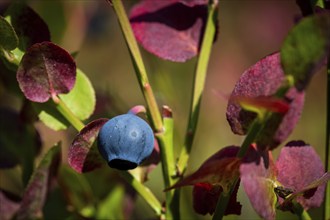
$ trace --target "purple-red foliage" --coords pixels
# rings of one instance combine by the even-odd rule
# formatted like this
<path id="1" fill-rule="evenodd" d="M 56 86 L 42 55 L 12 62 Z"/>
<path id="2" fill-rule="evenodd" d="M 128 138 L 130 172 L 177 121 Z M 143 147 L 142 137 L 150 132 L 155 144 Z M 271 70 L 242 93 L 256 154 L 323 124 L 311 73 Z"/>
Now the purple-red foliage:
<path id="1" fill-rule="evenodd" d="M 108 119 L 102 118 L 93 121 L 86 125 L 77 135 L 73 141 L 69 149 L 68 158 L 68 162 L 71 167 L 76 171 L 80 173 L 88 172 L 101 167 L 104 163 L 103 159 L 95 146 L 93 146 L 94 143 L 102 126 L 108 121 Z"/>
<path id="2" fill-rule="evenodd" d="M 266 152 L 262 153 L 258 152 L 256 148 L 250 148 L 242 163 L 240 167 L 240 171 L 241 181 L 243 185 L 245 191 L 253 207 L 260 216 L 265 219 L 275 219 L 275 213 L 276 195 L 274 192 L 273 182 L 276 178 L 276 170 L 270 153 Z"/>
<path id="3" fill-rule="evenodd" d="M 293 141 L 286 144 L 285 148 L 282 148 L 279 156 L 276 162 L 276 166 L 278 170 L 278 174 L 277 179 L 283 186 L 291 189 L 295 192 L 303 191 L 305 187 L 314 181 L 322 176 L 325 172 L 323 164 L 320 158 L 316 152 L 311 146 L 307 144 L 302 141 Z M 316 191 L 310 190 L 306 191 L 304 196 L 299 196 L 296 200 L 306 209 L 314 207 L 319 207 L 323 201 L 324 194 L 325 188 L 325 184 L 321 184 L 323 185 L 318 186 Z"/>
<path id="4" fill-rule="evenodd" d="M 17 79 L 20 87 L 26 98 L 35 102 L 46 102 L 49 98 L 58 94 L 68 93 L 74 87 L 76 76 L 76 66 L 75 62 L 69 53 L 60 47 L 50 42 L 43 42 L 35 44 L 28 49 L 24 55 L 17 71 Z"/>
<path id="5" fill-rule="evenodd" d="M 137 41 L 149 52 L 161 58 L 172 61 L 179 62 L 183 62 L 197 55 L 199 51 L 207 14 L 207 5 L 205 0 L 188 1 L 186 0 L 182 1 L 176 0 L 156 1 L 144 0 L 133 7 L 130 12 L 130 22 Z"/>
<path id="6" fill-rule="evenodd" d="M 248 97 L 250 98 L 270 96 L 274 95 L 281 86 L 285 76 L 281 67 L 280 58 L 280 53 L 275 53 L 262 59 L 243 73 L 236 84 L 231 96 L 232 97 Z M 304 92 L 298 92 L 295 88 L 291 88 L 287 93 L 285 98 L 289 103 L 289 108 L 278 128 L 274 133 L 274 137 L 266 137 L 271 140 L 269 145 L 273 148 L 286 139 L 292 131 L 299 119 L 302 111 L 304 100 Z M 256 117 L 256 113 L 244 110 L 241 106 L 230 98 L 228 103 L 226 115 L 232 130 L 235 134 L 245 135 L 250 125 Z M 273 128 L 270 125 L 269 129 Z"/>

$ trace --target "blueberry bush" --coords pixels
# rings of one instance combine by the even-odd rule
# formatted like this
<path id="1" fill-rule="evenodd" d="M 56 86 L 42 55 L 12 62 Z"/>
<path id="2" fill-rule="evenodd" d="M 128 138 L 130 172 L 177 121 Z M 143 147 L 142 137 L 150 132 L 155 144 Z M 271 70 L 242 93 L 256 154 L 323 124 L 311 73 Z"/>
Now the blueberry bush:
<path id="1" fill-rule="evenodd" d="M 258 30 L 260 20 L 249 23 L 253 16 L 244 21 L 249 25 L 249 36 L 236 36 L 234 45 L 240 43 L 237 39 L 248 41 L 260 34 L 278 42 L 275 47 L 262 51 L 258 59 L 249 62 L 237 79 L 224 71 L 216 71 L 222 80 L 209 74 L 211 61 L 224 59 L 231 62 L 216 65 L 244 66 L 239 58 L 229 57 L 234 49 L 222 44 L 220 48 L 216 46 L 226 35 L 226 25 L 235 26 L 235 13 L 221 15 L 223 8 L 230 10 L 226 1 L 210 0 L 147 0 L 135 1 L 105 0 L 72 2 L 6 1 L 0 2 L 0 179 L 0 219 L 256 219 L 330 219 L 329 161 L 330 99 L 330 0 L 298 0 L 292 3 L 297 10 L 291 14 L 291 27 L 278 17 L 288 2 L 270 2 L 236 1 L 231 12 L 243 13 L 243 9 L 266 13 L 267 25 L 274 29 L 274 35 Z M 310 87 L 320 74 L 327 82 L 327 90 L 322 95 L 326 98 L 327 108 L 324 123 L 316 123 L 312 126 L 298 125 L 300 119 L 318 117 L 304 114 L 308 99 L 313 99 L 314 113 L 325 107 Z M 212 114 L 217 108 L 205 102 L 210 94 L 225 110 L 225 114 Z M 94 63 L 106 65 L 112 73 L 107 77 L 102 73 L 91 73 L 101 69 L 88 67 Z M 222 117 L 228 121 L 218 132 L 212 125 L 221 123 Z M 92 53 L 100 42 L 107 42 L 111 48 L 101 48 Z M 106 34 L 107 26 L 116 25 L 115 32 Z M 90 47 L 78 48 L 85 37 Z M 318 146 L 309 139 L 317 132 Z M 217 81 L 213 86 L 207 82 L 208 76 Z M 250 50 L 245 54 L 255 57 L 256 50 Z M 125 67 L 130 66 L 128 75 L 122 74 Z M 126 54 L 125 61 L 119 59 L 123 50 Z M 229 58 L 219 56 L 218 48 Z M 226 86 L 232 81 L 233 86 L 226 92 Z M 305 131 L 296 133 L 292 136 L 299 126 Z M 236 35 L 245 28 L 243 23 Z M 124 47 L 117 46 L 118 38 Z M 271 12 L 277 8 L 276 17 Z M 212 122 L 205 126 L 203 120 Z M 208 148 L 211 143 L 217 146 Z M 140 95 L 140 99 L 131 100 Z M 230 135 L 238 138 L 224 137 Z"/>

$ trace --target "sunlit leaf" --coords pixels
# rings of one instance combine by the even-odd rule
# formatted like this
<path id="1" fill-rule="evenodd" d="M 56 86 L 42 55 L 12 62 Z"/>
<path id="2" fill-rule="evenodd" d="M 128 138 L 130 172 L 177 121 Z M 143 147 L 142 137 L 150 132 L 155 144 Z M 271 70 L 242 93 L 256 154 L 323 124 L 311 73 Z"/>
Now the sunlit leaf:
<path id="1" fill-rule="evenodd" d="M 233 91 L 230 97 L 237 97 L 256 98 L 274 95 L 284 82 L 285 78 L 280 62 L 280 53 L 274 53 L 262 59 L 245 71 L 237 82 Z M 277 124 L 267 125 L 263 131 L 268 134 L 264 136 L 265 138 L 266 136 L 271 149 L 276 147 L 280 143 L 284 141 L 291 133 L 299 119 L 301 114 L 304 102 L 304 92 L 297 92 L 296 88 L 291 88 L 286 94 L 285 98 L 289 105 L 289 109 L 285 115 L 281 114 L 281 118 L 276 120 Z M 258 116 L 256 113 L 244 110 L 237 102 L 233 101 L 234 99 L 230 98 L 228 103 L 226 115 L 232 130 L 235 134 L 245 135 L 254 119 Z M 269 132 L 272 136 L 268 136 Z"/>
<path id="2" fill-rule="evenodd" d="M 274 191 L 274 185 L 273 183 L 276 179 L 276 173 L 272 159 L 272 158 L 267 155 L 261 156 L 257 151 L 253 152 L 251 150 L 249 157 L 255 158 L 252 161 L 245 161 L 241 164 L 240 169 L 241 181 L 243 185 L 245 191 L 253 207 L 258 214 L 264 219 L 270 220 L 275 218 L 275 213 L 276 195 Z M 260 159 L 258 163 L 255 159 L 259 157 Z"/>
<path id="3" fill-rule="evenodd" d="M 322 162 L 320 158 L 314 149 L 314 148 L 302 141 L 292 141 L 285 145 L 287 147 L 282 148 L 279 156 L 276 162 L 276 166 L 278 170 L 278 174 L 277 178 L 280 183 L 284 186 L 293 190 L 294 192 L 299 194 L 300 192 L 305 191 L 306 187 L 324 175 L 325 170 Z M 316 190 L 313 195 L 308 198 L 303 196 L 299 196 L 296 200 L 306 209 L 313 207 L 319 207 L 323 201 L 324 194 L 325 188 L 325 184 L 321 184 L 323 185 L 318 186 Z"/>
<path id="4" fill-rule="evenodd" d="M 0 49 L 3 49 L 9 51 L 15 49 L 18 45 L 18 38 L 13 28 L 10 24 L 10 23 L 5 20 L 1 15 L 0 17 Z"/>
<path id="5" fill-rule="evenodd" d="M 239 167 L 241 160 L 235 156 L 240 148 L 235 146 L 230 146 L 222 149 L 216 153 L 204 162 L 197 171 L 179 181 L 168 189 L 167 190 L 188 185 L 194 185 L 198 183 L 205 183 L 216 184 L 220 185 L 225 193 L 227 193 L 231 184 L 234 179 L 239 176 Z"/>
<path id="6" fill-rule="evenodd" d="M 44 205 L 46 198 L 48 190 L 48 186 L 52 178 L 56 175 L 58 166 L 60 162 L 61 156 L 61 149 L 59 145 L 56 145 L 48 151 L 49 152 L 45 155 L 37 168 L 34 172 L 24 193 L 22 199 L 21 205 L 16 215 L 16 219 L 34 219 L 42 217 L 42 209 Z"/>
<path id="7" fill-rule="evenodd" d="M 18 36 L 19 40 L 19 50 L 24 51 L 35 43 L 39 43 L 45 41 L 50 41 L 50 33 L 47 25 L 37 13 L 32 9 L 28 6 L 23 3 L 17 1 L 12 3 L 5 13 L 4 17 L 5 16 L 10 22 Z"/>
<path id="8" fill-rule="evenodd" d="M 207 4 L 198 4 L 202 1 L 180 1 L 176 0 L 160 1 L 154 1 L 144 0 L 133 7 L 130 12 L 130 20 L 133 31 L 139 43 L 149 52 L 161 58 L 168 60 L 179 62 L 184 62 L 198 54 L 203 31 L 205 24 L 207 13 Z"/>
<path id="9" fill-rule="evenodd" d="M 28 99 L 35 102 L 46 102 L 51 97 L 63 93 L 67 93 L 74 87 L 76 76 L 76 64 L 70 54 L 60 47 L 50 42 L 44 42 L 38 43 L 30 47 L 24 55 L 17 71 L 17 78 L 19 85 L 25 96 Z"/>
<path id="10" fill-rule="evenodd" d="M 69 149 L 68 161 L 70 166 L 75 170 L 80 173 L 88 172 L 98 168 L 104 164 L 104 161 L 94 143 L 102 126 L 109 120 L 107 119 L 98 119 L 91 122 L 84 127 L 78 134 L 73 141 Z"/>
<path id="11" fill-rule="evenodd" d="M 298 90 L 301 91 L 307 86 L 314 72 L 324 63 L 326 57 L 330 50 L 330 13 L 322 13 L 304 18 L 290 31 L 283 44 L 281 50 L 281 61 L 285 74 L 293 76 L 295 85 Z"/>

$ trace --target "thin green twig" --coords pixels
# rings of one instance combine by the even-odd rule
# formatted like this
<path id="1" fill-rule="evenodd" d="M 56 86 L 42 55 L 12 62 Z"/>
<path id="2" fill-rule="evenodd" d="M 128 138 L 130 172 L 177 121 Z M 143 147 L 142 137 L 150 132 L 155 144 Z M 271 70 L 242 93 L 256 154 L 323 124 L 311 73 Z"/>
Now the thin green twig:
<path id="1" fill-rule="evenodd" d="M 188 124 L 186 133 L 185 142 L 178 160 L 177 167 L 178 171 L 182 174 L 186 168 L 193 142 L 197 126 L 200 108 L 201 98 L 202 98 L 209 60 L 214 39 L 216 31 L 217 5 L 217 1 L 210 1 L 208 8 L 208 16 L 207 20 L 200 52 L 195 70 L 194 83 L 192 94 L 191 104 L 190 111 L 190 115 L 188 120 Z"/>
<path id="2" fill-rule="evenodd" d="M 165 188 L 167 188 L 175 184 L 176 178 L 175 176 L 176 172 L 175 162 L 173 152 L 173 124 L 174 126 L 171 109 L 164 105 L 163 110 L 163 115 L 164 131 L 155 135 L 159 143 L 160 149 L 162 153 L 161 155 L 162 167 L 163 172 L 164 176 Z M 165 215 L 166 219 L 180 219 L 179 201 L 178 196 L 179 196 L 175 190 L 170 190 L 165 192 L 166 200 L 166 210 Z M 172 146 L 172 148 L 168 147 Z"/>
<path id="3" fill-rule="evenodd" d="M 56 105 L 57 110 L 66 118 L 75 129 L 79 131 L 85 126 L 68 107 L 58 96 L 53 96 L 52 98 L 54 102 Z"/>
<path id="4" fill-rule="evenodd" d="M 132 30 L 127 16 L 122 2 L 121 0 L 112 0 L 112 4 L 115 12 L 117 16 L 119 23 L 125 38 L 132 60 L 135 69 L 136 75 L 147 105 L 148 112 L 147 112 L 150 116 L 151 123 L 153 127 L 156 132 L 160 132 L 163 130 L 163 126 L 161 117 L 155 97 L 153 93 L 152 88 L 149 82 L 147 74 L 139 48 Z"/>

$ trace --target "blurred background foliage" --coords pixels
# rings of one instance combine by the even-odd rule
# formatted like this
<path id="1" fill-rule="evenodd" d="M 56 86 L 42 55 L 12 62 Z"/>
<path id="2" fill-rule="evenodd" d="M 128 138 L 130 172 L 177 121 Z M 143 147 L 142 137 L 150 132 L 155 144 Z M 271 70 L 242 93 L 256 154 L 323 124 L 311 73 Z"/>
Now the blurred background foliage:
<path id="1" fill-rule="evenodd" d="M 232 133 L 225 117 L 227 100 L 217 94 L 229 95 L 241 74 L 249 67 L 265 56 L 280 49 L 283 40 L 299 15 L 300 11 L 294 0 L 265 0 L 238 0 L 234 1 L 224 0 L 219 2 L 219 27 L 218 36 L 213 48 L 209 65 L 198 128 L 187 172 L 189 174 L 198 168 L 204 160 L 221 148 L 230 145 L 240 145 L 243 138 Z M 111 6 L 104 0 L 31 0 L 26 2 L 45 20 L 49 27 L 52 41 L 71 53 L 78 52 L 76 58 L 77 66 L 85 72 L 90 79 L 96 91 L 97 99 L 97 106 L 93 115 L 87 122 L 100 117 L 110 117 L 125 113 L 135 105 L 144 104 L 124 39 Z M 175 63 L 162 60 L 141 49 L 142 53 L 159 106 L 166 104 L 172 108 L 175 122 L 175 148 L 178 153 L 183 142 L 187 122 L 194 68 L 196 58 L 184 63 Z M 325 155 L 326 74 L 324 67 L 313 79 L 307 90 L 305 106 L 301 119 L 294 131 L 287 141 L 302 139 L 314 147 L 323 160 Z M 122 188 L 118 177 L 106 168 L 82 175 L 87 177 L 91 189 L 98 199 L 104 199 L 113 192 L 116 199 L 121 200 Z M 55 132 L 38 122 L 36 126 L 40 133 L 43 145 L 41 156 L 56 142 L 62 140 L 63 152 L 63 163 L 67 163 L 66 156 L 69 144 L 77 133 L 72 127 L 66 131 Z M 46 219 L 67 217 L 69 208 L 65 206 L 64 198 L 58 188 L 51 193 L 44 210 Z M 23 190 L 23 184 L 20 178 L 21 169 L 17 167 L 12 169 L 0 170 L 0 187 L 20 195 Z M 209 219 L 211 216 L 199 216 L 193 213 L 191 195 L 191 187 L 185 187 L 181 198 L 182 210 L 182 219 Z M 4 89 L 4 85 L 0 81 L 0 105 L 19 110 L 22 105 L 22 100 Z M 163 200 L 161 169 L 159 165 L 151 174 L 147 184 L 159 199 Z M 258 219 L 243 191 L 239 190 L 238 199 L 243 205 L 242 216 L 230 216 L 225 219 Z M 142 199 L 137 196 L 137 206 L 133 208 L 132 219 L 149 219 L 153 217 L 153 212 Z M 289 213 L 278 212 L 277 219 L 295 219 L 296 217 Z M 322 207 L 310 211 L 312 218 L 321 219 Z M 127 11 L 138 1 L 124 0 Z M 121 207 L 104 207 L 107 211 L 117 213 Z M 280 148 L 273 151 L 276 158 Z M 115 219 L 124 217 L 113 214 Z M 1 0 L 2 5 L 6 0 Z"/>

